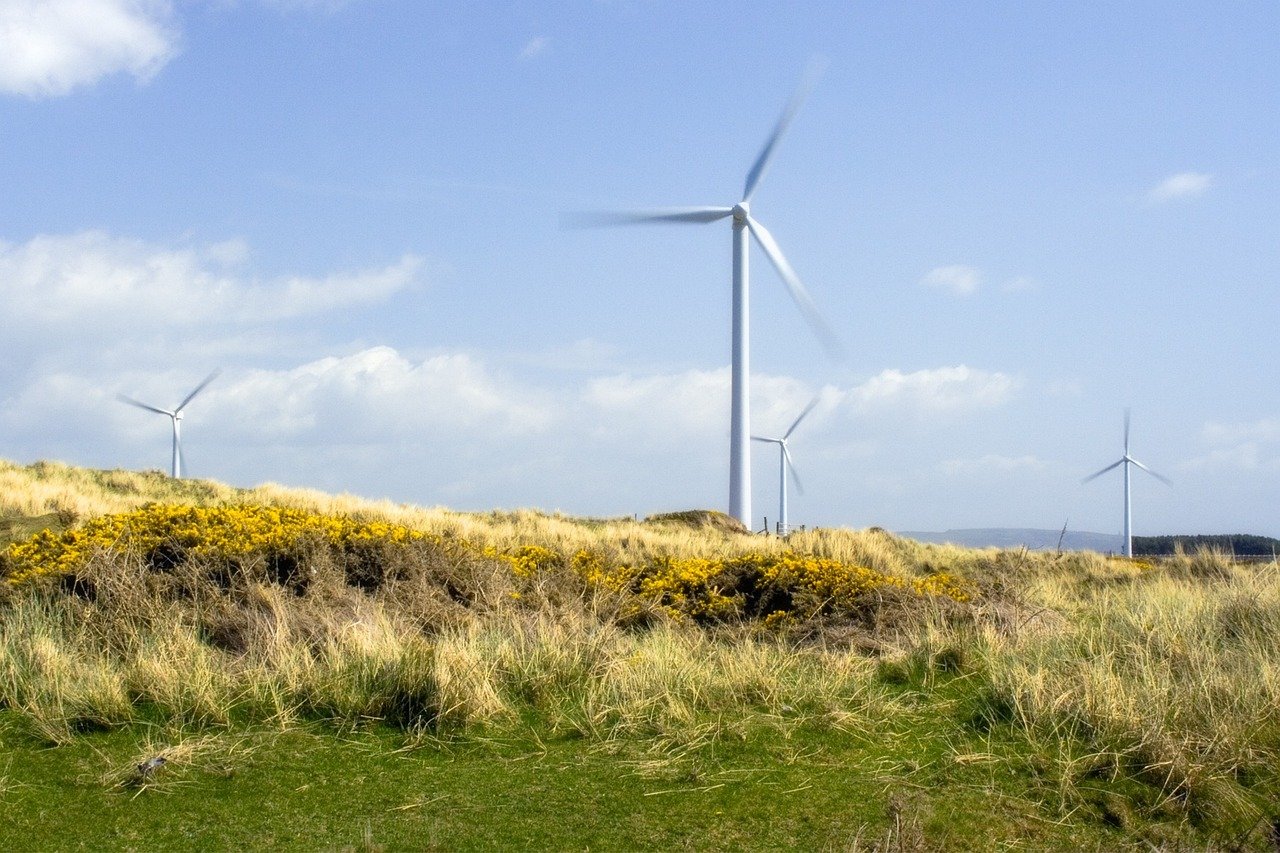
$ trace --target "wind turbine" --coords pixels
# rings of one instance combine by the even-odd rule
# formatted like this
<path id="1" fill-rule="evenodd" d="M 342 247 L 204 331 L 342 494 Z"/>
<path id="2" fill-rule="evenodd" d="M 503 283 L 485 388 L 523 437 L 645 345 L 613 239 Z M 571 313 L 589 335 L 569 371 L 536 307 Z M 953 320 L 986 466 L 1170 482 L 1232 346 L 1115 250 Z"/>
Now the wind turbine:
<path id="1" fill-rule="evenodd" d="M 1130 411 L 1126 408 L 1124 427 L 1124 454 L 1121 459 L 1082 480 L 1082 484 L 1087 483 L 1123 464 L 1124 502 L 1124 524 L 1123 528 L 1124 556 L 1132 558 L 1132 527 L 1130 473 L 1130 465 L 1136 466 L 1168 485 L 1173 486 L 1171 481 L 1130 456 L 1129 450 L 1130 424 Z"/>
<path id="2" fill-rule="evenodd" d="M 816 396 L 805 408 L 780 438 L 752 436 L 752 440 L 761 442 L 778 444 L 780 452 L 779 534 L 784 536 L 789 532 L 787 492 L 787 475 L 789 471 L 798 493 L 803 494 L 803 489 L 789 452 L 787 442 L 792 434 L 803 420 L 820 401 Z"/>
<path id="3" fill-rule="evenodd" d="M 830 354 L 838 354 L 839 348 L 834 334 L 822 319 L 812 299 L 770 233 L 750 212 L 750 202 L 775 152 L 777 146 L 816 80 L 816 70 L 811 70 L 787 104 L 778 122 L 748 173 L 741 199 L 733 207 L 707 206 L 610 213 L 583 214 L 570 218 L 573 223 L 584 225 L 616 225 L 673 223 L 700 224 L 732 218 L 732 312 L 729 513 L 749 528 L 752 523 L 751 494 L 751 460 L 749 434 L 749 321 L 748 232 L 753 237 L 777 272 L 804 317 Z"/>
<path id="4" fill-rule="evenodd" d="M 182 476 L 181 424 L 186 406 L 209 384 L 220 374 L 221 369 L 214 371 L 192 390 L 182 402 L 172 410 L 163 409 L 142 402 L 121 394 L 116 397 L 120 401 L 139 408 L 167 416 L 171 419 L 172 427 L 172 466 L 171 471 L 172 477 L 176 479 Z"/>

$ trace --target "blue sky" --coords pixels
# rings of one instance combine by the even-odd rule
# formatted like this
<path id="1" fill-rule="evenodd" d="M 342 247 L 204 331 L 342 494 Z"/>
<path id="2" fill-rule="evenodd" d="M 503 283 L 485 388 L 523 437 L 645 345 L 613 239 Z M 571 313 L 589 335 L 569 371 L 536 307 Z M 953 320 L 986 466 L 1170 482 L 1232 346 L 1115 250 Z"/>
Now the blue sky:
<path id="1" fill-rule="evenodd" d="M 845 360 L 827 359 L 758 250 L 752 256 L 753 430 L 782 430 L 815 394 L 822 401 L 791 442 L 806 493 L 792 498 L 792 522 L 911 529 L 1028 525 L 1118 532 L 1120 477 L 1079 481 L 1120 456 L 1123 409 L 1133 407 L 1133 454 L 1176 483 L 1135 479 L 1135 532 L 1280 532 L 1280 389 L 1276 381 L 1280 189 L 1280 8 L 1271 2 L 1193 3 L 435 3 L 356 0 L 0 0 L 0 457 L 131 468 L 167 467 L 167 422 L 114 401 L 118 392 L 170 407 L 216 366 L 225 371 L 190 408 L 184 425 L 189 472 L 247 486 L 266 480 L 463 509 L 529 506 L 595 516 L 727 505 L 729 225 L 563 230 L 564 211 L 735 203 L 749 166 L 811 60 L 827 64 L 752 202 L 845 344 Z M 756 449 L 753 515 L 776 517 L 776 456 Z"/>

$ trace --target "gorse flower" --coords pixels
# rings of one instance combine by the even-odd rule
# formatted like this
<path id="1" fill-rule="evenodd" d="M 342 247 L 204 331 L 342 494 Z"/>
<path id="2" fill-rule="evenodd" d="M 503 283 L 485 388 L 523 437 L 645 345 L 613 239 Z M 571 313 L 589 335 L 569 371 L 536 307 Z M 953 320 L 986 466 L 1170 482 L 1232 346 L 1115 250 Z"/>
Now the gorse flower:
<path id="1" fill-rule="evenodd" d="M 360 522 L 349 518 L 285 508 L 254 505 L 217 507 L 153 504 L 129 513 L 100 516 L 65 532 L 41 531 L 25 541 L 11 544 L 0 559 L 0 566 L 9 584 L 19 584 L 41 576 L 71 574 L 92 557 L 103 553 L 137 554 L 152 565 L 172 565 L 191 559 L 234 561 L 253 556 L 270 556 L 296 552 L 305 545 L 324 545 L 340 551 L 355 551 L 371 545 L 440 541 L 440 537 L 385 522 Z"/>
<path id="2" fill-rule="evenodd" d="M 509 567 L 517 589 L 550 575 L 568 574 L 588 589 L 630 598 L 635 613 L 654 607 L 675 619 L 714 623 L 756 618 L 771 626 L 817 616 L 839 616 L 859 611 L 868 597 L 892 592 L 920 597 L 940 596 L 963 602 L 972 597 L 972 586 L 954 575 L 940 573 L 919 577 L 901 577 L 823 557 L 797 553 L 753 553 L 732 557 L 654 557 L 625 559 L 583 549 L 568 555 L 541 545 L 528 544 L 502 550 L 451 537 L 448 544 L 466 559 L 496 561 Z M 366 569 L 400 548 L 410 564 L 422 546 L 441 546 L 446 538 L 400 525 L 278 507 L 255 505 L 222 507 L 152 504 L 129 513 L 101 516 L 64 532 L 43 531 L 0 552 L 0 575 L 15 586 L 43 576 L 72 576 L 95 557 L 117 555 L 139 558 L 159 571 L 190 561 L 224 564 L 232 574 L 254 560 L 303 561 L 323 548 L 345 566 L 349 582 L 373 589 L 382 576 Z M 507 600 L 524 601 L 517 590 Z"/>

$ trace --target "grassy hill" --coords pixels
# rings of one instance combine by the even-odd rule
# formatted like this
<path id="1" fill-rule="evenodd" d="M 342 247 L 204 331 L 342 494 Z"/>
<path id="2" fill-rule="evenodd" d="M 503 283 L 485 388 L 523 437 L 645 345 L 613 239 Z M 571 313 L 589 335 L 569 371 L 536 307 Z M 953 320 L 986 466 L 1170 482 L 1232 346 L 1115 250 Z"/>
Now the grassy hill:
<path id="1" fill-rule="evenodd" d="M 142 473 L 0 463 L 0 793 L 6 813 L 0 841 L 7 849 L 230 847 L 405 849 L 508 847 L 950 849 L 1272 849 L 1280 816 L 1280 566 L 1236 563 L 1213 550 L 1152 561 L 924 544 L 876 530 L 813 530 L 782 540 L 745 533 L 717 513 L 693 512 L 642 520 L 577 519 L 528 511 L 468 514 L 266 486 L 245 490 Z"/>

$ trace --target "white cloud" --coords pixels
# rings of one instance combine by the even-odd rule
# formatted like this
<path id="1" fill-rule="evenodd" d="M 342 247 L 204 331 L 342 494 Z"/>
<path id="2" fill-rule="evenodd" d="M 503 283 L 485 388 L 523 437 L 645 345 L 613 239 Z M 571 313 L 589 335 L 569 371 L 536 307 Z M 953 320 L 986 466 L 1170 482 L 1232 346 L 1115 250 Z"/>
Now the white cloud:
<path id="1" fill-rule="evenodd" d="M 519 53 L 518 58 L 522 60 L 528 60 L 539 56 L 546 52 L 550 44 L 549 39 L 543 36 L 536 36 L 529 41 Z"/>
<path id="2" fill-rule="evenodd" d="M 378 346 L 341 357 L 328 357 L 282 371 L 252 370 L 209 394 L 210 402 L 226 408 L 243 427 L 262 439 L 308 437 L 313 441 L 359 443 L 441 435 L 441 431 L 480 432 L 485 440 L 543 431 L 555 420 L 557 409 L 542 395 L 508 379 L 501 378 L 476 358 L 460 353 L 436 355 L 415 363 L 390 347 Z"/>
<path id="3" fill-rule="evenodd" d="M 423 262 L 410 254 L 383 268 L 313 277 L 293 275 L 265 281 L 233 275 L 226 268 L 241 265 L 249 252 L 242 242 L 232 241 L 195 249 L 174 249 L 93 231 L 70 235 L 40 235 L 22 244 L 0 243 L 0 311 L 34 332 L 35 327 L 54 328 L 66 334 L 77 329 L 148 328 L 152 326 L 186 326 L 205 323 L 252 323 L 322 313 L 349 306 L 380 301 L 414 283 Z"/>
<path id="4" fill-rule="evenodd" d="M 1207 173 L 1187 172 L 1182 172 L 1170 176 L 1151 189 L 1148 194 L 1148 199 L 1153 202 L 1159 203 L 1183 199 L 1190 199 L 1201 195 L 1211 188 L 1214 181 L 1212 175 Z"/>
<path id="5" fill-rule="evenodd" d="M 641 434 L 650 440 L 682 441 L 691 437 L 718 437 L 728 435 L 731 375 L 728 367 L 715 370 L 693 370 L 680 373 L 643 376 L 620 374 L 592 379 L 583 389 L 582 400 L 590 420 L 597 425 L 599 432 Z M 814 396 L 809 385 L 790 377 L 754 374 L 751 379 L 751 431 L 764 433 L 787 428 Z M 824 388 L 820 394 L 820 405 L 811 417 L 814 421 L 838 404 L 843 394 L 833 388 Z"/>
<path id="6" fill-rule="evenodd" d="M 1280 471 L 1280 419 L 1264 419 L 1252 422 L 1231 424 L 1216 422 L 1207 422 L 1202 431 L 1202 439 L 1211 447 L 1208 453 L 1187 462 L 1184 467 L 1194 470 L 1230 469 L 1239 471 L 1272 470 Z"/>
<path id="7" fill-rule="evenodd" d="M 582 393 L 582 401 L 597 413 L 597 429 L 612 430 L 615 425 L 627 427 L 628 431 L 656 432 L 670 438 L 692 434 L 728 431 L 725 419 L 729 403 L 730 373 L 728 368 L 707 371 L 693 370 L 671 375 L 634 376 L 625 374 L 597 378 L 589 381 Z"/>
<path id="8" fill-rule="evenodd" d="M 959 365 L 904 373 L 895 369 L 886 370 L 852 389 L 848 395 L 860 409 L 904 408 L 926 413 L 942 413 L 994 407 L 1005 403 L 1020 384 L 1018 378 L 999 372 L 991 372 Z"/>
<path id="9" fill-rule="evenodd" d="M 969 266 L 961 265 L 949 265 L 935 268 L 929 271 L 921 280 L 922 284 L 948 291 L 956 295 L 963 296 L 970 295 L 976 291 L 981 279 L 979 270 Z"/>
<path id="10" fill-rule="evenodd" d="M 177 30 L 171 26 L 171 4 L 166 0 L 3 0 L 0 4 L 0 91 L 36 98 L 64 95 L 77 87 L 92 84 L 109 75 L 126 71 L 142 82 L 148 80 L 177 53 Z"/>

